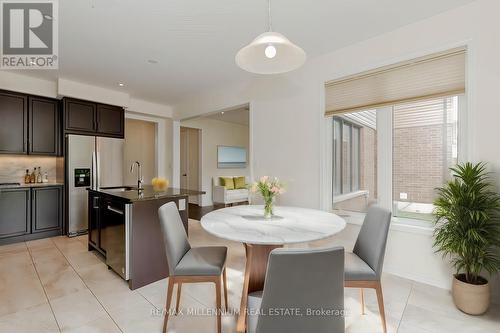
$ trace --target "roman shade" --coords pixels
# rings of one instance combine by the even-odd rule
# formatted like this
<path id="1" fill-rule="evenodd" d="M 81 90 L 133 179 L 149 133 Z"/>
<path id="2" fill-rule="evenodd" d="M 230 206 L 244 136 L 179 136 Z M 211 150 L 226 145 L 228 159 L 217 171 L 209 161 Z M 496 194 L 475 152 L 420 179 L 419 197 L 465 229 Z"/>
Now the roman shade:
<path id="1" fill-rule="evenodd" d="M 326 107 L 325 116 L 332 116 L 336 114 L 373 109 L 391 105 L 420 100 L 461 94 L 465 92 L 465 70 L 466 48 L 457 48 L 452 50 L 415 59 L 365 72 L 329 82 L 325 86 L 325 101 Z"/>

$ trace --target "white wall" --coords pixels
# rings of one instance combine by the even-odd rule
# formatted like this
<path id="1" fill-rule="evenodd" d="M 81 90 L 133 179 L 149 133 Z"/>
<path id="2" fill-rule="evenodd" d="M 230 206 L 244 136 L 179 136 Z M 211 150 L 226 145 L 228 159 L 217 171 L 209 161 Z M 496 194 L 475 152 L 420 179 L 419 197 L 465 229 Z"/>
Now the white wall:
<path id="1" fill-rule="evenodd" d="M 497 175 L 497 184 L 500 185 L 500 157 L 496 143 L 500 141 L 500 104 L 498 100 L 498 88 L 500 84 L 500 19 L 500 0 L 479 0 L 470 4 L 444 13 L 308 61 L 302 69 L 285 75 L 265 77 L 249 75 L 249 81 L 218 88 L 192 96 L 174 107 L 174 118 L 183 118 L 249 102 L 253 113 L 252 135 L 254 170 L 254 175 L 267 174 L 276 175 L 289 183 L 288 192 L 282 198 L 282 203 L 317 208 L 324 207 L 323 196 L 325 185 L 322 177 L 324 158 L 326 154 L 324 143 L 325 122 L 321 115 L 324 109 L 324 82 L 347 75 L 458 46 L 467 44 L 469 48 L 468 77 L 468 120 L 461 123 L 469 127 L 468 148 L 471 160 L 481 160 L 489 162 L 492 169 Z M 400 275 L 425 281 L 443 287 L 449 287 L 451 269 L 430 248 L 431 234 L 391 230 L 385 269 Z M 496 292 L 500 295 L 498 286 Z"/>
<path id="2" fill-rule="evenodd" d="M 207 193 L 202 196 L 202 206 L 209 206 L 213 204 L 212 199 L 212 178 L 220 176 L 250 176 L 250 168 L 238 169 L 217 169 L 217 146 L 222 145 L 246 147 L 249 152 L 249 127 L 247 126 L 212 119 L 199 117 L 189 120 L 181 121 L 181 126 L 186 127 L 201 129 L 202 154 L 201 161 L 201 189 Z"/>

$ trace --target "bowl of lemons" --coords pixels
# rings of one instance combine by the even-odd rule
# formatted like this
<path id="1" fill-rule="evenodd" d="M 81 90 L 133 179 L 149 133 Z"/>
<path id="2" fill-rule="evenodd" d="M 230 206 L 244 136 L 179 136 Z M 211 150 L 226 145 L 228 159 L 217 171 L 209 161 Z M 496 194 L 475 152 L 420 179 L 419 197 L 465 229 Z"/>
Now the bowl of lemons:
<path id="1" fill-rule="evenodd" d="M 169 182 L 166 178 L 160 177 L 156 177 L 152 179 L 152 182 L 153 190 L 157 192 L 161 192 L 165 191 L 168 187 L 169 186 Z"/>

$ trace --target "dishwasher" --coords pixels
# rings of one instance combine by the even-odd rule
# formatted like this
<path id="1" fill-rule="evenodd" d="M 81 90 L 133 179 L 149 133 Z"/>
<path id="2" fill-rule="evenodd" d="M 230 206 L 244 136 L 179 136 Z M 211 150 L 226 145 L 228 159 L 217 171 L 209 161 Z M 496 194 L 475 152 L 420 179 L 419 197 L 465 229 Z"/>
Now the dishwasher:
<path id="1" fill-rule="evenodd" d="M 100 221 L 101 225 L 101 243 L 106 252 L 106 262 L 107 266 L 121 276 L 124 280 L 129 280 L 130 256 L 130 225 L 131 205 L 109 200 L 104 200 L 102 213 Z"/>

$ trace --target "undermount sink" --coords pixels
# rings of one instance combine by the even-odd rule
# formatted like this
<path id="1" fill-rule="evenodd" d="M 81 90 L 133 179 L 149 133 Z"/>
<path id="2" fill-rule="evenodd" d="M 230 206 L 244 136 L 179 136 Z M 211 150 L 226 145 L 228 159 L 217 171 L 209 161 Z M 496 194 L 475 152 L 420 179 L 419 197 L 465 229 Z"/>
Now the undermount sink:
<path id="1" fill-rule="evenodd" d="M 102 187 L 99 189 L 104 190 L 110 192 L 122 192 L 133 191 L 137 191 L 137 187 L 127 186 L 121 186 L 117 187 Z"/>

